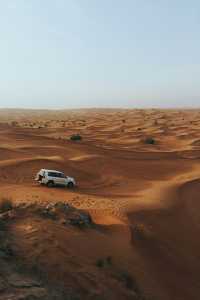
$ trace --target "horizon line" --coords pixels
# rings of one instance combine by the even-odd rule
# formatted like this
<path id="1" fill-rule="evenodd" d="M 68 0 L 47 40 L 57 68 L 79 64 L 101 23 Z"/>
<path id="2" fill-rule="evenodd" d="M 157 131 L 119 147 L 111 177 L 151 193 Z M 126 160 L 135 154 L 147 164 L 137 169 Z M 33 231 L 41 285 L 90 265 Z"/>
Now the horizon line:
<path id="1" fill-rule="evenodd" d="M 196 106 L 171 106 L 167 107 L 151 106 L 141 107 L 137 106 L 133 107 L 95 107 L 72 107 L 68 108 L 62 107 L 64 108 L 49 107 L 45 108 L 45 107 L 6 107 L 0 107 L 0 110 L 23 110 L 42 111 L 54 111 L 81 110 L 144 110 L 148 109 L 161 110 L 174 110 L 178 109 L 183 110 L 189 109 L 192 110 L 196 109 L 200 109 L 200 105 Z"/>

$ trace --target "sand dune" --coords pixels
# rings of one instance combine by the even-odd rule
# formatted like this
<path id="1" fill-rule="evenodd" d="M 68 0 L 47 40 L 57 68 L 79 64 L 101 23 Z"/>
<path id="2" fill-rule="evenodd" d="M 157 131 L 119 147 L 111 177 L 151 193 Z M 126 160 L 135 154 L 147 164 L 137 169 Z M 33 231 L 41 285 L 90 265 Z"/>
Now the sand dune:
<path id="1" fill-rule="evenodd" d="M 177 188 L 176 194 L 170 200 L 171 205 L 167 207 L 161 208 L 145 209 L 129 214 L 129 222 L 131 223 L 132 241 L 134 249 L 140 253 L 146 262 L 147 272 L 153 274 L 159 283 L 163 287 L 164 293 L 160 297 L 164 299 L 198 299 L 200 290 L 198 282 L 198 276 L 200 267 L 199 262 L 199 256 L 200 244 L 198 240 L 199 224 L 200 217 L 199 210 L 199 201 L 194 201 L 197 196 L 199 184 L 199 180 L 193 180 L 184 183 Z M 166 202 L 166 193 L 163 198 Z"/>
<path id="2" fill-rule="evenodd" d="M 11 224 L 12 241 L 18 257 L 24 261 L 26 271 L 38 264 L 41 268 L 41 273 L 48 274 L 51 285 L 55 286 L 60 282 L 68 289 L 75 291 L 85 299 L 120 299 L 199 300 L 200 294 L 199 276 L 200 272 L 199 256 L 200 246 L 198 239 L 200 223 L 199 203 L 200 181 L 200 168 L 199 164 L 200 150 L 200 110 L 155 110 L 88 110 L 51 112 L 45 111 L 0 111 L 1 120 L 0 127 L 0 174 L 1 198 L 12 198 L 15 205 L 19 203 L 45 205 L 62 201 L 89 212 L 97 227 L 84 230 L 65 226 L 61 223 L 30 214 L 18 216 Z M 36 173 L 40 168 L 57 169 L 76 178 L 78 185 L 76 189 L 54 188 L 40 187 L 33 180 Z M 112 257 L 112 263 L 99 268 L 95 263 L 107 257 Z M 75 142 L 70 140 L 70 135 L 80 133 L 83 140 Z M 154 140 L 153 144 L 146 143 L 147 137 Z M 140 293 L 133 286 L 138 286 Z M 127 279 L 131 287 L 127 287 Z M 92 295 L 88 296 L 91 289 Z"/>

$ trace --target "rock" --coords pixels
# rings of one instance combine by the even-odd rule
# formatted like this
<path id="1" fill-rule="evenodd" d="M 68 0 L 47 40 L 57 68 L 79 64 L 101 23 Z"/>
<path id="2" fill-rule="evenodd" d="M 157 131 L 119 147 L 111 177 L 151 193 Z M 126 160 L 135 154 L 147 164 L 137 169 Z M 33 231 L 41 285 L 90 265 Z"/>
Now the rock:
<path id="1" fill-rule="evenodd" d="M 14 219 L 16 216 L 16 212 L 13 210 L 9 211 L 1 213 L 0 214 L 0 221 L 2 221 L 2 222 L 7 220 Z"/>
<path id="2" fill-rule="evenodd" d="M 39 287 L 42 285 L 39 282 L 29 278 L 23 276 L 16 273 L 11 273 L 7 278 L 7 279 L 10 283 L 10 285 L 16 288 L 28 288 Z"/>
<path id="3" fill-rule="evenodd" d="M 47 206 L 40 211 L 42 216 L 53 219 L 56 219 L 56 212 L 53 206 L 47 205 L 49 206 Z"/>
<path id="4" fill-rule="evenodd" d="M 60 201 L 58 202 L 49 204 L 44 207 L 40 207 L 39 211 L 37 208 L 37 212 L 41 215 L 47 218 L 58 221 L 61 224 L 65 225 L 69 224 L 75 226 L 81 227 L 82 228 L 91 226 L 93 223 L 90 215 L 86 212 L 82 210 L 76 208 L 66 203 Z"/>
<path id="5" fill-rule="evenodd" d="M 47 300 L 52 298 L 48 297 L 47 293 L 45 288 L 28 288 L 30 289 L 25 289 L 13 291 L 9 291 L 9 293 L 4 294 L 0 295 L 0 300 Z"/>
<path id="6" fill-rule="evenodd" d="M 92 220 L 89 214 L 88 214 L 84 212 L 80 212 L 78 211 L 75 215 L 69 218 L 69 224 L 74 225 L 72 226 L 84 227 L 88 227 L 92 225 Z"/>
<path id="7" fill-rule="evenodd" d="M 54 207 L 64 212 L 68 211 L 71 207 L 69 204 L 61 202 L 58 202 L 54 204 Z"/>

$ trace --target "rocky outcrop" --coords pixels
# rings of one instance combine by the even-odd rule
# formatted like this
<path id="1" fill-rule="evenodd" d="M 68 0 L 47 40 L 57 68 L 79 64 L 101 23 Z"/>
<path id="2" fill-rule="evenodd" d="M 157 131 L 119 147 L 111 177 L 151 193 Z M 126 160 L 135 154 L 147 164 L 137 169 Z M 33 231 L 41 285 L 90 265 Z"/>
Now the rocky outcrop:
<path id="1" fill-rule="evenodd" d="M 32 216 L 51 219 L 54 222 L 62 223 L 65 226 L 76 226 L 80 228 L 92 227 L 93 223 L 91 217 L 87 212 L 77 209 L 63 202 L 56 202 L 47 205 L 43 205 L 22 203 L 5 212 L 0 212 L 0 300 L 52 300 L 75 299 L 71 292 L 56 290 L 55 287 L 52 291 L 52 287 L 47 286 L 47 283 L 39 280 L 34 275 L 27 274 L 26 270 L 22 270 L 20 262 L 12 246 L 12 238 L 10 235 L 9 226 L 20 218 L 26 218 Z"/>
<path id="2" fill-rule="evenodd" d="M 72 206 L 68 204 L 61 202 L 57 202 L 55 203 L 51 203 L 44 207 L 40 207 L 40 212 L 42 216 L 55 220 L 56 220 L 63 224 L 76 226 L 80 228 L 84 228 L 91 227 L 94 225 L 91 217 L 86 211 L 75 208 Z"/>

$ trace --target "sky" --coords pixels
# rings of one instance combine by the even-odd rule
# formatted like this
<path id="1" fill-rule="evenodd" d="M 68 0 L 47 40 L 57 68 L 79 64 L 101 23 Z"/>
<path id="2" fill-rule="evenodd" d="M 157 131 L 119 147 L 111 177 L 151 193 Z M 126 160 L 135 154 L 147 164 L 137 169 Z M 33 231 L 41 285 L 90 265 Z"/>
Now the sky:
<path id="1" fill-rule="evenodd" d="M 47 108 L 113 107 L 200 107 L 200 1 L 195 0 L 52 0 L 0 0 L 0 107 Z"/>

